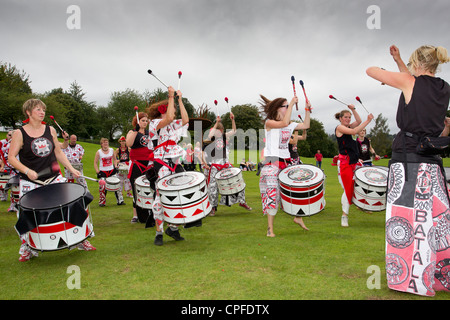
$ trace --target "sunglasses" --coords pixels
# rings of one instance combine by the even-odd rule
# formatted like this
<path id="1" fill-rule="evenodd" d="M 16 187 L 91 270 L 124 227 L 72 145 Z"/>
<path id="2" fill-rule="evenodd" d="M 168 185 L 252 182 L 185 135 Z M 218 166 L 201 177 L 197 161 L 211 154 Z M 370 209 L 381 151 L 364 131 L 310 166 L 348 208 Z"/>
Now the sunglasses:
<path id="1" fill-rule="evenodd" d="M 279 108 L 285 108 L 283 107 L 288 108 L 289 105 L 283 105 Z"/>

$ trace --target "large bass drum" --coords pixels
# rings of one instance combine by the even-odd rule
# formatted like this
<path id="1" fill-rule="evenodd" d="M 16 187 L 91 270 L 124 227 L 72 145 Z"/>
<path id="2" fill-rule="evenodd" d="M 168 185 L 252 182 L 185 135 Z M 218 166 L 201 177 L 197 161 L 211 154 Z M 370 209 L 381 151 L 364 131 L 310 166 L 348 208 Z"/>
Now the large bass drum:
<path id="1" fill-rule="evenodd" d="M 20 235 L 27 234 L 27 244 L 33 249 L 43 251 L 53 251 L 71 247 L 83 241 L 91 235 L 93 231 L 93 227 L 89 210 L 89 203 L 93 200 L 93 196 L 82 186 L 78 184 L 68 183 L 55 183 L 32 190 L 23 195 L 19 202 L 19 218 L 15 227 L 17 231 Z"/>
<path id="2" fill-rule="evenodd" d="M 319 213 L 324 209 L 326 204 L 324 195 L 325 193 L 325 176 L 322 170 L 316 166 L 305 164 L 298 165 L 290 166 L 281 171 L 278 177 L 280 185 L 280 192 L 282 209 L 289 215 L 304 217 L 305 216 L 310 216 Z"/>
<path id="3" fill-rule="evenodd" d="M 202 173 L 193 171 L 187 171 L 170 175 L 162 178 L 157 182 L 156 187 L 159 192 L 164 218 L 166 222 L 178 225 L 189 223 L 199 220 L 207 216 L 211 211 L 212 207 L 210 204 L 207 189 L 205 176 Z"/>
<path id="4" fill-rule="evenodd" d="M 381 211 L 386 209 L 386 195 L 387 187 L 388 169 L 384 167 L 374 166 L 368 166 L 366 167 L 361 167 L 355 170 L 355 178 L 354 193 L 352 201 L 357 207 L 367 211 Z"/>

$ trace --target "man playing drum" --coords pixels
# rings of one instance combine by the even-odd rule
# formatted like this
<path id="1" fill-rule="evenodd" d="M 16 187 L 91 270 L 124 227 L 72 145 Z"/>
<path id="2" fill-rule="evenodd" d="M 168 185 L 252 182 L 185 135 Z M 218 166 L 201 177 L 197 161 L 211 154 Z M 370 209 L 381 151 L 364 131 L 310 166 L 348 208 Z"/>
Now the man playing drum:
<path id="1" fill-rule="evenodd" d="M 60 148 L 60 144 L 57 138 L 56 130 L 42 122 L 45 116 L 46 106 L 40 99 L 28 99 L 23 106 L 23 112 L 28 119 L 24 121 L 25 125 L 19 129 L 14 131 L 9 152 L 9 162 L 16 170 L 20 172 L 20 196 L 31 190 L 35 189 L 43 185 L 53 183 L 64 182 L 65 180 L 60 174 L 58 160 L 73 174 L 76 179 L 81 173 L 74 168 Z M 30 248 L 25 241 L 26 234 L 20 235 L 22 243 L 19 252 L 20 256 L 19 261 L 28 261 L 31 257 L 39 255 Z M 86 240 L 76 246 L 82 250 L 94 250 L 96 249 Z M 18 154 L 20 160 L 17 159 Z"/>
<path id="2" fill-rule="evenodd" d="M 81 176 L 83 176 L 83 168 L 82 159 L 84 155 L 84 149 L 81 145 L 77 143 L 77 135 L 72 134 L 69 139 L 68 145 L 62 150 L 71 164 L 75 168 L 79 171 Z M 65 170 L 65 176 L 68 182 L 75 183 L 75 178 L 66 167 Z M 88 186 L 86 182 L 86 179 L 82 177 L 77 177 L 77 183 L 84 186 L 88 191 Z"/>

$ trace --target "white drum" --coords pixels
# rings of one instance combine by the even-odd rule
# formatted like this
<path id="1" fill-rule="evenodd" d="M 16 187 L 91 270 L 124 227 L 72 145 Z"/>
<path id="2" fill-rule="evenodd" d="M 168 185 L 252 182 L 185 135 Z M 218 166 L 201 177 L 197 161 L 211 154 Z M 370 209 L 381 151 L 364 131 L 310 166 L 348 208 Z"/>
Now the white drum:
<path id="1" fill-rule="evenodd" d="M 55 183 L 32 190 L 23 195 L 19 203 L 19 218 L 16 224 L 16 229 L 20 235 L 26 234 L 26 242 L 32 249 L 43 251 L 53 251 L 71 247 L 83 241 L 93 233 L 93 227 L 89 207 L 89 203 L 93 200 L 93 196 L 82 186 L 78 184 L 68 183 Z"/>
<path id="2" fill-rule="evenodd" d="M 325 192 L 325 176 L 322 170 L 316 166 L 305 164 L 299 164 L 301 165 L 290 166 L 284 169 L 280 172 L 278 177 L 280 185 L 280 192 L 282 209 L 287 213 L 294 216 L 310 216 L 319 213 L 324 209 L 326 204 L 324 196 Z"/>
<path id="3" fill-rule="evenodd" d="M 8 173 L 4 172 L 0 172 L 0 190 L 5 190 L 7 186 L 7 184 L 11 177 Z"/>
<path id="4" fill-rule="evenodd" d="M 220 170 L 215 176 L 218 188 L 218 192 L 222 195 L 230 195 L 238 193 L 244 190 L 246 186 L 245 182 L 244 182 L 241 169 L 233 167 L 231 167 Z"/>
<path id="5" fill-rule="evenodd" d="M 353 203 L 360 208 L 367 211 L 381 211 L 386 209 L 386 194 L 387 188 L 388 168 L 376 166 L 367 166 L 365 167 L 361 167 L 356 170 L 354 175 L 355 177 L 354 194 L 352 200 Z"/>
<path id="6" fill-rule="evenodd" d="M 120 179 L 115 176 L 110 176 L 105 179 L 106 185 L 105 187 L 107 191 L 111 191 L 114 192 L 119 191 L 120 187 Z"/>
<path id="7" fill-rule="evenodd" d="M 83 169 L 83 163 L 79 162 L 75 163 L 71 163 L 72 167 L 76 170 L 80 171 L 80 173 Z"/>
<path id="8" fill-rule="evenodd" d="M 151 189 L 149 180 L 147 179 L 145 175 L 142 175 L 135 180 L 135 187 L 136 201 L 136 205 L 142 208 L 147 209 L 152 209 L 153 199 L 154 201 L 153 195 L 154 191 Z"/>
<path id="9" fill-rule="evenodd" d="M 173 174 L 162 178 L 157 182 L 156 187 L 159 192 L 165 222 L 175 224 L 184 224 L 202 219 L 210 213 L 212 208 L 209 201 L 205 177 L 202 173 L 194 171 L 188 171 L 186 172 Z"/>
<path id="10" fill-rule="evenodd" d="M 120 162 L 117 169 L 118 174 L 122 175 L 127 176 L 129 172 L 129 164 L 127 164 L 124 162 Z"/>

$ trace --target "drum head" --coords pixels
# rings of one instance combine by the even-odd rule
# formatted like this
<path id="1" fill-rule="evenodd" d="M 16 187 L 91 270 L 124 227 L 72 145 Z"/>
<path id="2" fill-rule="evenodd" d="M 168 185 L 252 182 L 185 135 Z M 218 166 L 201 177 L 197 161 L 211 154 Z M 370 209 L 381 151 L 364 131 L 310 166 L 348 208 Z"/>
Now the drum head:
<path id="1" fill-rule="evenodd" d="M 359 168 L 355 171 L 355 179 L 356 179 L 368 185 L 386 187 L 387 185 L 388 170 L 386 167 L 374 166 L 372 167 L 368 166 Z"/>
<path id="2" fill-rule="evenodd" d="M 22 196 L 19 202 L 20 206 L 25 209 L 45 210 L 45 209 L 58 207 L 62 205 L 68 204 L 84 196 L 86 192 L 85 188 L 81 185 L 72 183 L 57 183 L 44 186 L 30 191 Z"/>
<path id="3" fill-rule="evenodd" d="M 291 166 L 284 169 L 280 172 L 278 177 L 281 183 L 291 186 L 308 186 L 317 184 L 324 180 L 324 175 L 323 171 L 319 168 L 313 165 L 303 164 Z"/>
<path id="4" fill-rule="evenodd" d="M 19 201 L 19 217 L 15 227 L 19 234 L 23 234 L 35 228 L 39 225 L 49 224 L 62 221 L 63 220 L 78 226 L 82 226 L 87 216 L 86 208 L 93 199 L 93 197 L 82 185 L 71 183 L 55 183 L 38 188 L 30 191 L 21 197 Z"/>
<path id="5" fill-rule="evenodd" d="M 215 179 L 227 179 L 235 176 L 241 173 L 241 169 L 233 167 L 229 167 L 221 170 L 215 175 Z"/>
<path id="6" fill-rule="evenodd" d="M 188 172 L 177 173 L 161 178 L 157 183 L 157 188 L 160 189 L 170 191 L 176 191 L 186 189 L 198 185 L 205 180 L 205 175 L 199 172 L 188 171 Z"/>
<path id="7" fill-rule="evenodd" d="M 146 176 L 144 175 L 140 176 L 135 180 L 135 185 L 144 186 L 150 187 L 150 183 Z"/>

